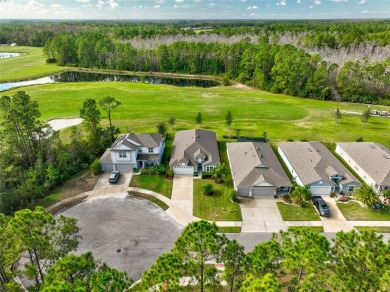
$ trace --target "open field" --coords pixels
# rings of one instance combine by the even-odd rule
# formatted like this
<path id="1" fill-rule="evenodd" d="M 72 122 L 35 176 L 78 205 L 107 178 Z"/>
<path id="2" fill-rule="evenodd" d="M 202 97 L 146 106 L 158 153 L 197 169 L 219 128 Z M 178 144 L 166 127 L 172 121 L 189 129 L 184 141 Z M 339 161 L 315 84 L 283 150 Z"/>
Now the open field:
<path id="1" fill-rule="evenodd" d="M 113 124 L 119 127 L 122 132 L 156 132 L 155 125 L 161 121 L 166 121 L 171 113 L 177 120 L 175 130 L 196 128 L 195 117 L 199 110 L 203 115 L 203 128 L 216 131 L 219 138 L 239 128 L 242 136 L 260 136 L 265 130 L 272 144 L 289 139 L 300 140 L 316 140 L 329 143 L 340 141 L 354 141 L 361 136 L 366 141 L 376 141 L 388 146 L 390 138 L 390 118 L 378 117 L 372 117 L 366 125 L 361 124 L 360 115 L 343 115 L 339 123 L 335 123 L 334 110 L 338 108 L 349 111 L 362 112 L 367 105 L 359 104 L 330 102 L 299 98 L 265 92 L 253 89 L 229 87 L 201 88 L 185 88 L 163 85 L 154 85 L 138 83 L 113 82 L 81 83 L 82 82 L 30 86 L 23 88 L 34 100 L 38 101 L 42 115 L 42 120 L 48 120 L 56 118 L 71 118 L 78 117 L 82 102 L 88 98 L 100 99 L 109 95 L 118 99 L 123 104 L 112 112 Z M 230 131 L 226 128 L 224 116 L 229 109 L 235 118 Z M 11 90 L 1 93 L 5 95 L 13 95 L 18 90 Z M 389 108 L 374 106 L 385 111 Z"/>
<path id="2" fill-rule="evenodd" d="M 1 47 L 0 48 L 0 52 L 5 52 L 26 53 L 26 55 L 10 58 L 0 59 L 0 82 L 17 81 L 31 79 L 66 70 L 69 69 L 66 67 L 61 67 L 54 64 L 46 64 L 46 59 L 42 51 L 42 47 L 29 47 L 19 46 L 13 47 L 7 46 Z"/>
<path id="3" fill-rule="evenodd" d="M 390 209 L 387 205 L 384 210 L 374 210 L 370 208 L 366 207 L 362 207 L 356 202 L 350 202 L 346 204 L 342 203 L 338 203 L 337 206 L 344 216 L 348 221 L 390 221 Z"/>

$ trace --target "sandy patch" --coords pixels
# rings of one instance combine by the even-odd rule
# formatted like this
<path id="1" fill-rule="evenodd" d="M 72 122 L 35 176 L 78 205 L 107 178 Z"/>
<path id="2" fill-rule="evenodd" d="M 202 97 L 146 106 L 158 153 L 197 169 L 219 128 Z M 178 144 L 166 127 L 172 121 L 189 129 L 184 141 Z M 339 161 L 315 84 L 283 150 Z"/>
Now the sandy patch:
<path id="1" fill-rule="evenodd" d="M 202 97 L 207 98 L 217 98 L 220 96 L 218 94 L 206 93 L 202 94 Z"/>
<path id="2" fill-rule="evenodd" d="M 48 123 L 52 128 L 52 129 L 56 131 L 59 130 L 72 126 L 80 124 L 82 121 L 82 119 L 80 118 L 74 118 L 72 119 L 55 119 L 48 121 Z"/>
<path id="3" fill-rule="evenodd" d="M 248 90 L 252 89 L 252 88 L 246 85 L 242 84 L 238 83 L 240 84 L 235 84 L 231 87 L 242 89 L 250 89 Z"/>

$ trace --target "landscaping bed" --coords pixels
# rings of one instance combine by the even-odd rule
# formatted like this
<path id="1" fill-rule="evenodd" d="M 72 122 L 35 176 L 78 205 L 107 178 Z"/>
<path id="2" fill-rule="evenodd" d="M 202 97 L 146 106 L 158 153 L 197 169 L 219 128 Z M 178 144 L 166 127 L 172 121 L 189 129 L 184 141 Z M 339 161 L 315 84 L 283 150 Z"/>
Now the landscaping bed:
<path id="1" fill-rule="evenodd" d="M 130 187 L 134 187 L 139 188 L 150 190 L 165 196 L 165 197 L 170 198 L 171 198 L 172 192 L 173 181 L 169 179 L 166 179 L 165 175 L 133 175 L 130 183 Z"/>
<path id="2" fill-rule="evenodd" d="M 337 206 L 344 216 L 348 221 L 390 221 L 390 210 L 389 206 L 382 210 L 374 210 L 369 207 L 362 207 L 359 203 L 355 202 L 351 202 L 347 203 L 337 203 Z"/>
<path id="3" fill-rule="evenodd" d="M 131 191 L 129 192 L 128 192 L 130 196 L 132 196 L 140 198 L 145 199 L 155 204 L 165 211 L 170 207 L 165 203 L 162 201 L 151 195 L 146 194 L 138 192 Z"/>
<path id="4" fill-rule="evenodd" d="M 228 183 L 218 184 L 213 181 L 215 180 L 205 179 L 194 179 L 193 206 L 193 215 L 200 218 L 207 220 L 214 221 L 241 221 L 242 219 L 241 212 L 239 204 L 232 202 L 230 196 L 233 189 L 232 185 Z M 203 186 L 207 184 L 213 185 L 214 190 L 214 194 L 210 196 L 205 195 L 203 190 Z"/>
<path id="5" fill-rule="evenodd" d="M 284 221 L 320 221 L 320 218 L 315 210 L 313 205 L 309 202 L 302 202 L 302 207 L 297 206 L 292 204 L 287 204 L 283 202 L 277 202 L 277 205 L 281 215 Z"/>

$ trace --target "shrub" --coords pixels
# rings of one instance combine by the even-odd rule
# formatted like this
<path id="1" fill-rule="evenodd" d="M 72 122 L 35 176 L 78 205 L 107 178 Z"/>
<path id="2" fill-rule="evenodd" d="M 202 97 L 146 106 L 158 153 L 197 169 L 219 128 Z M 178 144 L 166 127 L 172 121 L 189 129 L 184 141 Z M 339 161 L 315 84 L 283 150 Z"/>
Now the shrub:
<path id="1" fill-rule="evenodd" d="M 202 188 L 204 192 L 204 194 L 209 196 L 213 195 L 214 191 L 214 187 L 213 185 L 208 183 L 208 184 L 203 185 Z"/>
<path id="2" fill-rule="evenodd" d="M 207 179 L 212 177 L 213 173 L 209 171 L 210 172 L 202 172 L 202 178 Z"/>
<path id="3" fill-rule="evenodd" d="M 167 171 L 167 175 L 170 177 L 173 177 L 174 175 L 174 171 L 170 169 Z"/>
<path id="4" fill-rule="evenodd" d="M 360 138 L 356 139 L 356 142 L 363 142 L 364 141 L 363 137 L 358 137 Z"/>
<path id="5" fill-rule="evenodd" d="M 139 170 L 135 167 L 131 170 L 135 173 L 139 172 L 137 171 Z"/>
<path id="6" fill-rule="evenodd" d="M 46 61 L 47 64 L 53 64 L 57 62 L 58 61 L 54 58 L 47 58 Z"/>
<path id="7" fill-rule="evenodd" d="M 152 174 L 158 174 L 158 175 L 166 173 L 165 172 L 165 166 L 162 164 L 157 164 L 153 166 L 153 171 L 154 173 Z"/>
<path id="8" fill-rule="evenodd" d="M 223 86 L 229 86 L 230 85 L 230 81 L 228 76 L 224 76 L 222 82 Z"/>
<path id="9" fill-rule="evenodd" d="M 143 175 L 150 175 L 154 174 L 153 169 L 149 167 L 141 169 L 140 174 Z"/>
<path id="10" fill-rule="evenodd" d="M 236 191 L 232 191 L 230 195 L 231 201 L 235 203 L 238 203 L 239 201 L 239 197 Z"/>
<path id="11" fill-rule="evenodd" d="M 103 172 L 101 163 L 100 163 L 99 159 L 96 158 L 91 164 L 90 167 L 90 169 L 94 175 L 97 175 L 102 173 Z"/>
<path id="12" fill-rule="evenodd" d="M 285 194 L 287 195 L 283 195 L 283 198 L 284 202 L 289 203 L 291 203 L 290 196 L 291 195 Z"/>
<path id="13" fill-rule="evenodd" d="M 331 193 L 330 196 L 330 198 L 335 198 L 336 196 L 336 194 L 335 193 Z"/>

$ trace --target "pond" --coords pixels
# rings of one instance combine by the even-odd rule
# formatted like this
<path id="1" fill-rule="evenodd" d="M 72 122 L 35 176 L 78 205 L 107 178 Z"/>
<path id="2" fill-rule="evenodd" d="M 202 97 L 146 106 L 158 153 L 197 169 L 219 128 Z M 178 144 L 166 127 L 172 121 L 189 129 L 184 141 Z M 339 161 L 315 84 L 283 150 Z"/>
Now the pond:
<path id="1" fill-rule="evenodd" d="M 184 78 L 180 78 L 145 75 L 133 75 L 111 74 L 102 73 L 80 72 L 67 71 L 51 75 L 46 77 L 25 81 L 4 83 L 0 83 L 0 91 L 8 90 L 16 87 L 20 87 L 29 85 L 42 84 L 65 82 L 140 82 L 152 84 L 164 84 L 183 87 L 201 87 L 206 88 L 221 85 L 218 82 L 210 80 Z"/>
<path id="2" fill-rule="evenodd" d="M 20 56 L 24 54 L 25 53 L 15 53 L 1 52 L 0 55 L 0 59 L 9 58 Z"/>

